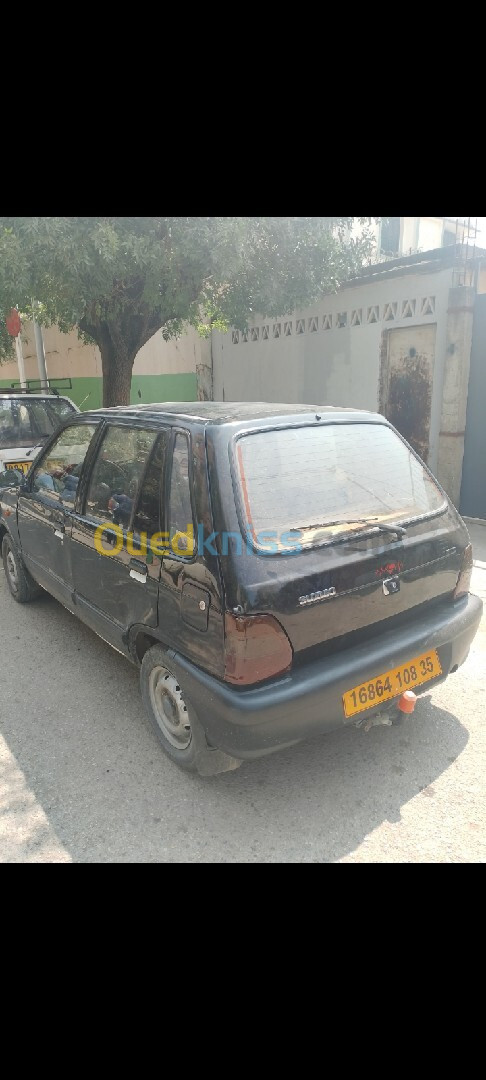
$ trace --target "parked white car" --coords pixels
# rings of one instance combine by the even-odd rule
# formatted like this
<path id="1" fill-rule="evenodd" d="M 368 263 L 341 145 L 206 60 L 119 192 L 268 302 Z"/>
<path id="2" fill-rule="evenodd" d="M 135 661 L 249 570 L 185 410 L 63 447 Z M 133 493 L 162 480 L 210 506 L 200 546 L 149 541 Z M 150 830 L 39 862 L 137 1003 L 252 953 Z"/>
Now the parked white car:
<path id="1" fill-rule="evenodd" d="M 26 473 L 40 449 L 64 419 L 79 411 L 78 407 L 67 397 L 50 393 L 38 394 L 17 392 L 0 392 L 0 479 L 5 471 L 16 470 L 22 473 Z"/>

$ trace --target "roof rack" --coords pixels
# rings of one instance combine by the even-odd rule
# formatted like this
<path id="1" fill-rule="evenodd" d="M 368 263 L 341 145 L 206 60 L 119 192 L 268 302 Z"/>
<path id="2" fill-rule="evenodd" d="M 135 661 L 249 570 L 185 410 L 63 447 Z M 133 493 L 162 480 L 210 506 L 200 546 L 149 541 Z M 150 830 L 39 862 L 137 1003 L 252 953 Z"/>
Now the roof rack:
<path id="1" fill-rule="evenodd" d="M 0 395 L 10 395 L 29 394 L 50 393 L 56 396 L 60 396 L 60 391 L 68 390 L 72 389 L 72 380 L 69 376 L 56 379 L 47 379 L 47 387 L 45 380 L 35 379 L 28 379 L 23 386 L 19 380 L 12 382 L 8 388 L 0 388 Z"/>

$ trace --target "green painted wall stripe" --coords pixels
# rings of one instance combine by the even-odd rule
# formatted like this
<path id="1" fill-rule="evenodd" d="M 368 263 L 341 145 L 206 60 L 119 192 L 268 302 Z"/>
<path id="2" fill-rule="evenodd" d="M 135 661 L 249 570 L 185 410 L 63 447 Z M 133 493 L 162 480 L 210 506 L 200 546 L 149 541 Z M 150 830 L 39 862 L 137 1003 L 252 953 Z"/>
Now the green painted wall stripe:
<path id="1" fill-rule="evenodd" d="M 197 381 L 195 373 L 187 373 L 151 375 L 136 375 L 132 378 L 131 395 L 130 400 L 132 404 L 171 401 L 197 401 Z M 83 411 L 100 408 L 102 404 L 102 377 L 72 377 L 72 390 L 64 391 Z M 0 388 L 10 388 L 12 380 L 0 380 Z"/>
<path id="2" fill-rule="evenodd" d="M 185 373 L 153 375 L 136 375 L 132 378 L 131 395 L 130 399 L 132 404 L 171 401 L 197 401 L 197 380 L 195 372 Z"/>
<path id="3" fill-rule="evenodd" d="M 65 393 L 83 411 L 100 408 L 102 404 L 102 379 L 99 377 L 72 377 L 72 390 L 66 390 Z"/>

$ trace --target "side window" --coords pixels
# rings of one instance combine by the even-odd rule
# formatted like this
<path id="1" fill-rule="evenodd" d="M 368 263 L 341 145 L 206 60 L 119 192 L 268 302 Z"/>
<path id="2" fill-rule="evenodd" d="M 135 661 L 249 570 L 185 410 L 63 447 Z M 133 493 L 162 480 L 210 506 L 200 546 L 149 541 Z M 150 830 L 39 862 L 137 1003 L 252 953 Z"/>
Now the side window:
<path id="1" fill-rule="evenodd" d="M 149 538 L 161 530 L 161 508 L 163 504 L 163 483 L 168 436 L 164 431 L 158 438 L 141 487 L 133 523 L 133 532 L 139 534 L 145 531 Z"/>
<path id="2" fill-rule="evenodd" d="M 177 433 L 174 443 L 170 484 L 169 519 L 169 540 L 172 551 L 188 558 L 194 554 L 196 545 L 195 541 L 193 516 L 190 493 L 189 460 L 189 444 L 186 434 Z"/>
<path id="3" fill-rule="evenodd" d="M 123 527 L 128 527 L 144 470 L 149 456 L 157 436 L 156 432 L 124 426 L 109 426 L 102 441 L 93 469 L 86 500 L 86 514 L 102 522 L 112 522 Z"/>
<path id="4" fill-rule="evenodd" d="M 24 445 L 21 441 L 21 435 L 19 417 L 19 402 L 15 399 L 10 400 L 4 399 L 0 401 L 0 449 L 8 449 Z M 28 446 L 34 445 L 32 441 L 27 441 Z"/>
<path id="5" fill-rule="evenodd" d="M 78 484 L 81 472 L 90 442 L 96 430 L 96 425 L 78 424 L 65 429 L 38 465 L 33 469 L 32 491 L 46 493 L 72 507 L 74 503 Z"/>

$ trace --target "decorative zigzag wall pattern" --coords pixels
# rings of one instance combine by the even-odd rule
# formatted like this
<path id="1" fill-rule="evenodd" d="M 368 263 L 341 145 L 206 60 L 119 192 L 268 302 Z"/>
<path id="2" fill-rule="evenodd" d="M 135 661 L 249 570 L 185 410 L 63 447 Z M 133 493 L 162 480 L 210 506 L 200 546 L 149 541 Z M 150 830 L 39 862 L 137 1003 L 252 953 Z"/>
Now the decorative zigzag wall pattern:
<path id="1" fill-rule="evenodd" d="M 270 337 L 277 338 L 299 335 L 349 327 L 353 328 L 382 321 L 387 323 L 417 317 L 433 316 L 435 312 L 435 295 L 371 305 L 366 308 L 352 309 L 349 313 L 345 311 L 336 314 L 326 313 L 321 318 L 317 315 L 305 319 L 288 320 L 269 323 L 243 331 L 232 329 L 231 334 L 231 343 L 235 345 L 248 342 L 268 341 Z"/>

